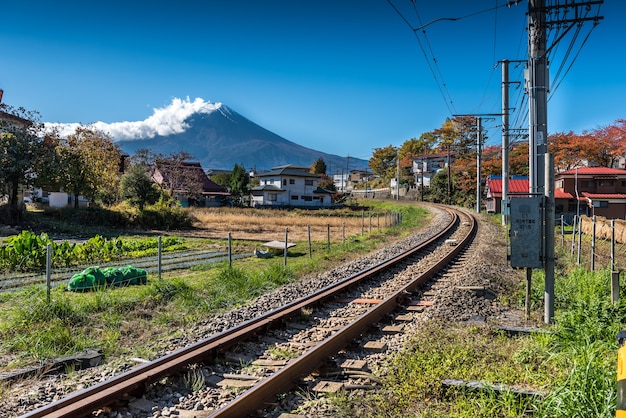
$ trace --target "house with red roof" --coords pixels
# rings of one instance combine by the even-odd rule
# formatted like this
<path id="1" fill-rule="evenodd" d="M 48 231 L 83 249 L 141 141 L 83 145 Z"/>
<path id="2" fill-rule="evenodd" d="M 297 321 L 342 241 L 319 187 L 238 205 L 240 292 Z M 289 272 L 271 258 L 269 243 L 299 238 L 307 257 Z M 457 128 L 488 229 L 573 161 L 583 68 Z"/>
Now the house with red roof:
<path id="1" fill-rule="evenodd" d="M 566 202 L 555 200 L 556 212 L 572 214 L 578 213 L 590 216 L 596 215 L 605 217 L 609 219 L 624 219 L 626 215 L 626 170 L 606 167 L 579 167 L 555 174 L 555 198 L 558 191 L 571 196 Z"/>
<path id="2" fill-rule="evenodd" d="M 502 191 L 502 180 L 501 176 L 492 176 L 487 177 L 486 184 L 486 196 L 485 205 L 488 213 L 501 213 Z M 528 177 L 524 176 L 513 176 L 509 181 L 508 188 L 509 198 L 516 197 L 524 197 L 529 195 L 530 186 Z M 563 207 L 569 207 L 570 200 L 575 199 L 571 194 L 559 189 L 555 189 L 555 200 L 556 212 L 561 215 Z"/>
<path id="3" fill-rule="evenodd" d="M 500 176 L 490 175 L 486 180 L 486 185 L 485 190 L 486 196 L 485 205 L 487 213 L 501 213 L 502 195 L 502 177 Z M 529 181 L 527 176 L 513 176 L 508 183 L 508 192 L 509 196 L 517 195 L 521 196 L 528 195 L 529 191 Z"/>

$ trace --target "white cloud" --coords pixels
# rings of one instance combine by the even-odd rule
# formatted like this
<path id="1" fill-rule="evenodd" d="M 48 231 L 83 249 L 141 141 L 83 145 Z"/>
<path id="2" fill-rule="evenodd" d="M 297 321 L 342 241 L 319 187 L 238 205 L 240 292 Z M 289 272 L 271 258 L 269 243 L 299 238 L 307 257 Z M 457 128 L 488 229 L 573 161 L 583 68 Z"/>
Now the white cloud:
<path id="1" fill-rule="evenodd" d="M 109 134 L 114 141 L 126 140 L 149 139 L 159 135 L 167 135 L 181 133 L 190 127 L 184 122 L 188 117 L 196 113 L 209 113 L 220 108 L 222 104 L 206 102 L 200 98 L 196 98 L 193 102 L 188 97 L 185 99 L 174 98 L 171 103 L 167 107 L 153 109 L 153 114 L 145 120 L 131 122 L 127 121 L 111 123 L 99 122 L 92 123 L 95 128 Z M 65 136 L 73 133 L 80 124 L 76 123 L 69 123 L 65 124 L 57 123 L 46 123 L 46 127 L 50 129 L 57 128 L 61 135 Z"/>

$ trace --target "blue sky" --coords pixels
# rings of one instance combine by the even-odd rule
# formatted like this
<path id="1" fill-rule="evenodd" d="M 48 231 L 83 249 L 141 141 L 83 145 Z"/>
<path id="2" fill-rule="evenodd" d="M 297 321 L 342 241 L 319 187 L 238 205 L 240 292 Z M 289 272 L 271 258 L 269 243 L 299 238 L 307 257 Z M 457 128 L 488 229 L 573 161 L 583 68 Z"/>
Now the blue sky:
<path id="1" fill-rule="evenodd" d="M 527 59 L 526 0 L 507 8 L 505 0 L 357 0 L 294 0 L 116 1 L 45 1 L 23 0 L 3 3 L 0 27 L 0 88 L 4 89 L 4 103 L 40 112 L 42 121 L 68 123 L 143 121 L 155 116 L 155 109 L 171 109 L 172 103 L 200 98 L 207 102 L 220 102 L 286 139 L 325 152 L 368 159 L 375 148 L 401 144 L 406 140 L 436 129 L 452 114 L 501 113 L 501 68 L 496 64 L 501 60 L 523 60 Z M 562 39 L 551 57 L 551 78 L 555 77 L 562 62 L 572 67 L 561 71 L 548 105 L 548 132 L 591 130 L 626 117 L 625 47 L 626 35 L 626 1 L 606 0 L 600 9 L 603 19 L 582 44 L 593 23 L 584 24 L 567 61 L 563 61 L 572 37 Z M 518 85 L 511 85 L 511 105 L 517 108 L 511 120 L 527 128 L 527 104 Z M 490 143 L 500 143 L 499 117 L 485 121 Z M 523 66 L 511 64 L 511 81 L 521 81 Z M 457 18 L 433 22 L 416 33 L 412 30 L 440 18 Z"/>

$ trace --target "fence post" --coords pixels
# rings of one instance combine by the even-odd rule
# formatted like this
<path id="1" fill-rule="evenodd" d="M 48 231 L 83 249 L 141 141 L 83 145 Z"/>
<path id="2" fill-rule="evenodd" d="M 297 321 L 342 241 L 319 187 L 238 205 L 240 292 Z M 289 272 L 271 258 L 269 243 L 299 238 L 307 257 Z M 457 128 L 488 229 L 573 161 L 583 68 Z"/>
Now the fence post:
<path id="1" fill-rule="evenodd" d="M 595 271 L 595 254 L 596 234 L 596 217 L 597 216 L 593 215 L 592 222 L 592 234 L 591 255 L 591 272 Z"/>
<path id="2" fill-rule="evenodd" d="M 560 216 L 561 234 L 561 246 L 564 246 L 564 216 L 562 215 Z"/>
<path id="3" fill-rule="evenodd" d="M 158 236 L 157 241 L 157 274 L 158 280 L 162 280 L 162 236 Z"/>
<path id="4" fill-rule="evenodd" d="M 613 304 L 617 304 L 619 301 L 619 297 L 620 287 L 619 283 L 620 273 L 619 271 L 612 271 L 611 274 L 611 300 Z"/>
<path id="5" fill-rule="evenodd" d="M 327 248 L 329 251 L 330 247 L 330 224 L 327 224 Z"/>
<path id="6" fill-rule="evenodd" d="M 581 265 L 581 251 L 582 231 L 582 218 L 579 219 L 578 232 L 578 240 L 577 259 L 577 265 Z"/>
<path id="7" fill-rule="evenodd" d="M 611 271 L 615 271 L 615 223 L 613 218 L 610 223 L 611 227 L 611 246 L 610 250 L 611 250 L 610 254 L 611 258 L 611 263 L 610 268 L 611 266 Z"/>
<path id="8" fill-rule="evenodd" d="M 311 228 L 310 224 L 307 225 L 308 233 L 308 240 L 309 256 L 310 260 L 312 257 L 312 250 L 311 233 Z"/>
<path id="9" fill-rule="evenodd" d="M 51 281 L 51 268 L 52 250 L 52 246 L 51 244 L 47 244 L 46 261 L 46 276 L 47 298 L 47 302 L 50 303 Z"/>
<path id="10" fill-rule="evenodd" d="M 288 228 L 285 228 L 285 236 L 284 255 L 284 267 L 286 267 L 287 263 L 288 242 Z"/>
<path id="11" fill-rule="evenodd" d="M 573 227 L 572 231 L 571 248 L 571 254 L 573 257 L 575 246 L 576 229 L 577 227 L 578 221 L 578 217 L 579 216 L 575 215 L 573 217 Z"/>
<path id="12" fill-rule="evenodd" d="M 372 214 L 370 210 L 369 215 L 369 231 L 371 234 L 372 230 Z"/>
<path id="13" fill-rule="evenodd" d="M 230 230 L 228 233 L 228 252 L 229 268 L 232 268 L 232 238 Z"/>

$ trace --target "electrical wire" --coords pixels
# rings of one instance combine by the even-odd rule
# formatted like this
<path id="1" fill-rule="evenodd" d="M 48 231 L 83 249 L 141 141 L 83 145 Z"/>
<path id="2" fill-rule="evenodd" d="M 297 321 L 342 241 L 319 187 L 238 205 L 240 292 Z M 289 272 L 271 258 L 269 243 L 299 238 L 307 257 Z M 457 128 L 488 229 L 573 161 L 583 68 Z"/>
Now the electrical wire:
<path id="1" fill-rule="evenodd" d="M 434 70 L 433 69 L 425 49 L 415 31 L 412 24 L 408 21 L 400 11 L 393 3 L 391 0 L 387 0 L 388 4 L 392 7 L 404 22 L 411 28 L 421 50 L 427 63 L 429 69 L 435 81 L 449 113 L 452 115 L 454 113 L 451 108 L 447 98 Z"/>

